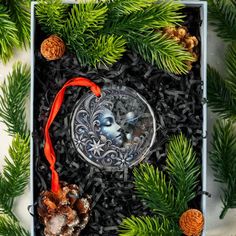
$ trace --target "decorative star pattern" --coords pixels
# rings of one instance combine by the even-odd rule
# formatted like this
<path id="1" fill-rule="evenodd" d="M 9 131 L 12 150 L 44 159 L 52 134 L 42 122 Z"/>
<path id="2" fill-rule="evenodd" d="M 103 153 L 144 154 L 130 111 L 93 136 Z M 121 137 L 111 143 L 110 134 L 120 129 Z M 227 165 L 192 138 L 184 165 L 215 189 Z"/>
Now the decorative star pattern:
<path id="1" fill-rule="evenodd" d="M 97 143 L 93 138 L 93 143 L 89 145 L 92 147 L 87 151 L 92 151 L 94 155 L 98 154 L 100 157 L 100 152 L 104 151 L 102 147 L 106 144 L 100 144 L 100 139 Z"/>

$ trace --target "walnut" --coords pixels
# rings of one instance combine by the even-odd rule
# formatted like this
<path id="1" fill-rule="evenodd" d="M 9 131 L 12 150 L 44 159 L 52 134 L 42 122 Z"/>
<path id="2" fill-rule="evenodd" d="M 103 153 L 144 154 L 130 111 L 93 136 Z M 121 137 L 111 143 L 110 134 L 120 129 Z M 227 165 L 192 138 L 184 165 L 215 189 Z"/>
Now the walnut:
<path id="1" fill-rule="evenodd" d="M 65 51 L 65 45 L 62 39 L 59 37 L 55 35 L 51 35 L 51 36 L 44 40 L 41 45 L 40 49 L 42 56 L 46 59 L 50 61 L 59 59 L 64 55 Z"/>
<path id="2" fill-rule="evenodd" d="M 186 236 L 198 236 L 200 235 L 204 225 L 204 218 L 202 212 L 196 209 L 189 209 L 182 214 L 179 220 L 179 224 L 181 229 Z"/>
<path id="3" fill-rule="evenodd" d="M 82 198 L 79 197 L 79 187 L 76 185 L 68 185 L 63 182 L 61 184 L 62 188 L 59 194 L 55 194 L 49 191 L 44 191 L 40 194 L 41 198 L 39 202 L 38 213 L 42 222 L 45 226 L 44 232 L 45 236 L 79 236 L 82 229 L 84 229 L 88 222 L 90 217 L 91 203 L 91 196 L 85 196 Z"/>

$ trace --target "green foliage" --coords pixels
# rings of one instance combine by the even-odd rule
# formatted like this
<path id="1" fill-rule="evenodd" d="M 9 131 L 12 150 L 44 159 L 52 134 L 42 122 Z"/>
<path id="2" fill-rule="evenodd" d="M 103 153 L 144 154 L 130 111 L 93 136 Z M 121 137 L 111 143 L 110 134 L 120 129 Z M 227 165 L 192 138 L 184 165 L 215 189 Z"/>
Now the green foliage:
<path id="1" fill-rule="evenodd" d="M 195 190 L 198 183 L 198 179 L 200 171 L 200 167 L 197 163 L 196 155 L 193 150 L 192 146 L 185 137 L 181 133 L 181 135 L 173 137 L 171 140 L 167 150 L 167 171 L 171 179 L 173 186 L 178 190 L 179 194 L 179 198 L 181 201 L 182 211 L 187 210 L 188 202 L 195 198 L 196 194 Z"/>
<path id="2" fill-rule="evenodd" d="M 124 54 L 126 41 L 121 37 L 113 35 L 104 35 L 100 34 L 95 37 L 95 33 L 100 30 L 103 26 L 106 18 L 106 13 L 108 8 L 102 4 L 96 4 L 92 1 L 88 3 L 74 5 L 70 13 L 65 26 L 63 29 L 63 36 L 67 43 L 69 47 L 75 51 L 77 55 L 78 60 L 81 65 L 91 65 L 95 66 L 101 64 L 110 65 L 116 62 Z"/>
<path id="3" fill-rule="evenodd" d="M 223 198 L 222 196 L 223 208 L 222 212 L 219 218 L 223 219 L 226 213 L 229 208 L 236 208 L 236 178 L 235 180 L 236 172 L 236 140 L 235 129 L 231 121 L 222 121 L 218 120 L 214 126 L 213 133 L 213 140 L 212 145 L 213 149 L 210 154 L 211 166 L 214 172 L 215 179 L 217 182 L 224 183 L 226 187 L 223 187 L 222 190 Z"/>
<path id="4" fill-rule="evenodd" d="M 42 28 L 46 33 L 55 34 L 61 35 L 63 27 L 66 21 L 68 5 L 67 4 L 63 4 L 61 0 L 39 0 L 37 5 L 36 8 L 36 14 L 38 22 L 41 24 Z"/>
<path id="5" fill-rule="evenodd" d="M 12 142 L 11 148 L 10 146 L 9 151 L 10 158 L 5 157 L 5 163 L 2 174 L 0 176 L 0 208 L 2 212 L 6 213 L 11 214 L 12 207 L 15 197 L 19 196 L 23 194 L 26 187 L 27 186 L 30 173 L 29 166 L 30 158 L 30 152 L 29 137 L 23 139 L 18 135 L 16 135 Z"/>
<path id="6" fill-rule="evenodd" d="M 145 34 L 145 36 L 142 32 L 136 33 L 132 33 L 127 35 L 128 45 L 129 47 L 143 56 L 144 60 L 148 61 L 156 65 L 161 69 L 166 70 L 170 72 L 178 74 L 187 73 L 187 66 L 184 62 L 193 60 L 192 56 L 186 51 L 182 48 L 183 47 L 173 40 L 169 39 L 165 36 L 158 32 L 153 31 Z"/>
<path id="7" fill-rule="evenodd" d="M 224 79 L 215 69 L 208 66 L 207 74 L 208 96 L 208 104 L 212 109 L 213 111 L 218 113 L 223 118 L 229 118 L 236 121 L 236 44 L 232 43 L 228 47 L 226 55 L 226 76 Z"/>
<path id="8" fill-rule="evenodd" d="M 25 230 L 22 226 L 20 226 L 19 222 L 16 220 L 7 215 L 0 215 L 0 236 L 30 236 L 30 233 Z"/>
<path id="9" fill-rule="evenodd" d="M 115 0 L 98 2 L 94 0 L 77 4 L 68 10 L 68 16 L 66 20 L 66 9 L 60 0 L 56 0 L 54 4 L 48 4 L 53 0 L 40 0 L 36 13 L 39 22 L 42 26 L 43 30 L 48 33 L 56 33 L 62 36 L 69 48 L 75 51 L 79 62 L 83 65 L 90 65 L 94 66 L 100 64 L 110 65 L 119 60 L 122 55 L 125 51 L 125 45 L 128 41 L 128 46 L 139 53 L 148 61 L 156 65 L 160 68 L 178 74 L 188 72 L 185 62 L 193 60 L 192 56 L 184 49 L 182 45 L 178 45 L 173 39 L 168 39 L 156 30 L 164 27 L 171 26 L 181 22 L 183 17 L 180 11 L 184 6 L 176 1 L 160 1 L 156 3 L 152 0 L 145 1 L 141 0 L 135 1 Z M 104 46 L 108 43 L 108 47 Z M 95 52 L 98 53 L 95 57 Z"/>
<path id="10" fill-rule="evenodd" d="M 163 217 L 164 218 L 159 218 L 155 216 L 153 217 L 145 216 L 139 217 L 131 216 L 131 218 L 127 218 L 123 220 L 122 224 L 120 226 L 119 235 L 122 236 L 172 236 L 176 236 L 181 235 L 177 225 L 174 224 L 167 219 Z"/>
<path id="11" fill-rule="evenodd" d="M 215 25 L 215 30 L 218 34 L 218 36 L 226 41 L 235 41 L 236 39 L 236 6 L 235 2 L 232 1 L 234 0 L 208 0 L 209 18 L 210 22 L 214 27 Z"/>
<path id="12" fill-rule="evenodd" d="M 90 63 L 94 66 L 101 64 L 108 65 L 110 65 L 114 63 L 119 60 L 122 56 L 125 50 L 126 40 L 121 37 L 116 36 L 112 35 L 100 35 L 98 39 L 96 39 L 94 43 L 89 47 L 87 55 L 90 55 Z"/>
<path id="13" fill-rule="evenodd" d="M 28 95 L 30 84 L 30 68 L 26 65 L 20 63 L 16 63 L 13 67 L 13 71 L 9 74 L 1 87 L 2 95 L 0 95 L 0 115 L 1 121 L 5 124 L 10 135 L 15 135 L 13 134 L 19 133 L 23 137 L 27 136 L 28 130 L 25 119 L 26 118 L 25 111 L 25 105 L 26 99 Z"/>
<path id="14" fill-rule="evenodd" d="M 29 46 L 30 40 L 30 13 L 29 11 L 30 1 L 26 0 L 1 0 L 7 7 L 9 10 L 9 14 L 12 22 L 13 21 L 15 23 L 17 30 L 17 34 L 19 42 L 21 47 L 24 46 L 26 47 Z"/>
<path id="15" fill-rule="evenodd" d="M 108 7 L 110 10 L 110 15 L 112 15 L 114 17 L 120 16 L 127 15 L 134 12 L 137 12 L 151 6 L 151 5 L 157 1 L 153 0 L 128 0 L 130 1 L 124 0 L 110 0 Z"/>
<path id="16" fill-rule="evenodd" d="M 200 166 L 197 162 L 196 157 L 191 145 L 185 137 L 182 135 L 174 136 L 170 141 L 167 151 L 167 167 L 165 173 L 155 169 L 153 165 L 145 164 L 141 164 L 133 170 L 135 182 L 135 187 L 138 195 L 153 212 L 157 216 L 151 217 L 133 217 L 124 219 L 120 227 L 120 236 L 133 236 L 138 235 L 142 236 L 155 235 L 171 235 L 176 236 L 181 235 L 178 226 L 178 221 L 181 214 L 188 209 L 188 202 L 193 199 L 196 195 L 197 180 L 199 175 Z"/>
<path id="17" fill-rule="evenodd" d="M 13 54 L 13 48 L 19 46 L 19 41 L 17 35 L 17 29 L 15 23 L 11 21 L 11 19 L 9 15 L 9 12 L 6 7 L 0 4 L 0 58 L 5 64 Z"/>
<path id="18" fill-rule="evenodd" d="M 230 84 L 233 88 L 234 90 L 234 94 L 236 94 L 236 42 L 235 42 L 233 43 L 232 43 L 228 46 L 226 54 L 226 61 L 227 71 L 229 79 Z"/>
<path id="19" fill-rule="evenodd" d="M 133 172 L 135 179 L 135 184 L 137 192 L 140 198 L 144 200 L 149 208 L 151 208 L 154 212 L 162 215 L 167 217 L 171 217 L 178 218 L 178 213 L 176 208 L 175 197 L 175 192 L 173 187 L 171 183 L 167 183 L 165 175 L 157 169 L 155 170 L 153 166 L 148 164 L 142 164 L 137 168 L 135 168 Z"/>

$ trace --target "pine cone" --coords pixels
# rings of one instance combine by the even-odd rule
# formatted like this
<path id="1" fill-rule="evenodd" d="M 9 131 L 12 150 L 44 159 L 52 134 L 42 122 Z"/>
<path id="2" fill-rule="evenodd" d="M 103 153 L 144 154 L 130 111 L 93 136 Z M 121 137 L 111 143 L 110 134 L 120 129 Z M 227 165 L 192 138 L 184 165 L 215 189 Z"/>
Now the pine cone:
<path id="1" fill-rule="evenodd" d="M 185 235 L 190 236 L 199 236 L 202 230 L 203 230 L 204 222 L 204 218 L 202 212 L 196 209 L 189 209 L 182 214 L 179 220 L 179 224 L 181 229 Z"/>
<path id="2" fill-rule="evenodd" d="M 45 226 L 44 233 L 45 236 L 54 236 L 58 235 L 63 236 L 79 236 L 82 229 L 84 229 L 88 222 L 90 217 L 91 201 L 91 196 L 86 196 L 82 198 L 79 198 L 79 187 L 76 185 L 68 185 L 63 182 L 61 184 L 62 188 L 60 194 L 56 195 L 50 191 L 43 191 L 40 196 L 41 196 L 39 203 L 38 212 L 40 218 Z"/>
<path id="3" fill-rule="evenodd" d="M 41 45 L 40 50 L 43 57 L 50 61 L 59 59 L 64 55 L 65 51 L 65 45 L 62 39 L 59 37 L 55 35 L 51 35 L 51 36 L 44 40 Z"/>

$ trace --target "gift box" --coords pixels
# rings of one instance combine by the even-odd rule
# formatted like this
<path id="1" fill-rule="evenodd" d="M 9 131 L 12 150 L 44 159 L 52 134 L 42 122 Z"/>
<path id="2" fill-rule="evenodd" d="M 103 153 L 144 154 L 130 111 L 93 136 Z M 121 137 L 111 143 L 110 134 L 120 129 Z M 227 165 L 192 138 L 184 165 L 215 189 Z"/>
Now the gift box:
<path id="1" fill-rule="evenodd" d="M 40 30 L 36 22 L 35 10 L 36 2 L 31 2 L 31 131 L 32 135 L 31 140 L 31 193 L 32 205 L 36 207 L 33 211 L 31 235 L 41 235 L 42 230 L 38 221 L 36 203 L 39 196 L 39 192 L 46 188 L 49 182 L 49 177 L 43 176 L 48 168 L 43 160 L 43 155 L 42 151 L 43 143 L 42 137 L 43 129 L 42 127 L 49 112 L 49 104 L 52 100 L 52 94 L 47 89 L 56 90 L 64 84 L 63 78 L 71 76 L 79 70 L 72 67 L 74 58 L 67 56 L 59 63 L 52 62 L 48 68 L 44 68 L 44 64 L 43 60 L 39 54 L 39 45 L 45 35 Z M 160 156 L 164 156 L 163 142 L 165 141 L 164 132 L 168 136 L 181 130 L 185 130 L 189 134 L 193 133 L 193 143 L 195 142 L 196 148 L 201 154 L 202 169 L 201 170 L 201 193 L 207 191 L 206 185 L 207 151 L 207 108 L 206 101 L 207 97 L 206 76 L 206 69 L 207 61 L 206 57 L 207 37 L 207 3 L 199 1 L 182 1 L 185 5 L 190 18 L 192 13 L 198 16 L 195 22 L 198 22 L 196 32 L 198 32 L 200 39 L 200 58 L 199 62 L 193 69 L 188 82 L 181 84 L 179 77 L 172 74 L 165 73 L 150 67 L 146 69 L 145 76 L 153 76 L 152 80 L 158 77 L 164 78 L 168 77 L 172 78 L 173 82 L 163 83 L 160 93 L 164 94 L 162 98 L 170 97 L 167 102 L 163 100 L 159 105 L 163 107 L 168 106 L 180 96 L 185 100 L 183 90 L 187 90 L 190 93 L 195 93 L 193 101 L 197 103 L 192 105 L 198 117 L 188 117 L 188 105 L 181 104 L 178 112 L 181 111 L 181 118 L 187 120 L 181 123 L 176 122 L 176 129 L 174 122 L 172 127 L 168 127 L 161 132 L 160 136 L 156 137 L 161 146 L 157 151 Z M 85 170 L 88 165 L 78 164 L 74 160 L 70 159 L 69 163 L 65 163 L 65 168 L 62 164 L 57 166 L 57 170 L 61 170 L 62 176 L 70 176 L 72 180 L 76 175 L 73 177 L 75 170 L 79 171 L 81 169 L 82 174 L 86 181 L 81 180 L 85 187 L 89 189 L 88 185 L 100 185 L 92 189 L 93 194 L 97 195 L 97 201 L 103 193 L 95 188 L 102 188 L 102 186 L 100 174 L 91 170 L 88 174 Z M 60 159 L 65 155 L 66 149 L 74 155 L 74 150 L 72 151 L 67 146 L 67 140 L 62 140 L 68 138 L 67 132 L 71 116 L 66 117 L 65 113 L 74 107 L 67 102 L 64 109 L 56 122 L 56 126 L 52 131 L 56 140 L 55 149 L 58 154 L 58 162 L 63 163 Z M 83 235 L 93 235 L 91 230 L 98 231 L 96 235 L 113 235 L 113 229 L 114 219 L 110 219 L 113 223 L 109 223 L 103 228 L 99 227 L 97 222 L 92 222 L 87 234 L 86 230 Z M 138 67 L 144 67 L 148 66 L 141 59 L 137 59 L 135 54 L 129 53 L 128 58 L 121 62 L 124 68 L 129 67 L 129 63 L 134 65 L 135 70 L 131 73 L 142 73 L 136 71 Z M 167 126 L 171 121 L 181 119 L 174 113 L 166 113 L 162 115 L 162 111 L 160 107 L 160 114 L 155 115 L 161 127 Z M 137 82 L 136 87 L 142 95 L 151 105 L 155 103 L 155 98 L 145 96 L 145 90 L 149 89 L 153 86 L 159 86 L 157 82 L 153 82 L 153 84 L 144 88 Z M 62 81 L 55 79 L 55 88 L 51 81 L 48 82 L 39 76 L 47 71 L 53 76 L 62 78 Z M 204 215 L 206 215 L 206 194 L 201 194 L 198 200 L 201 201 L 201 209 Z M 101 77 L 108 76 L 115 77 L 116 73 L 124 73 L 114 67 L 114 72 L 109 74 L 103 71 Z M 73 93 L 75 89 L 69 92 L 69 98 L 73 103 L 78 97 L 73 99 Z M 95 215 L 93 220 L 101 218 L 99 211 L 95 208 Z M 82 71 L 81 74 L 85 76 L 88 74 L 93 78 L 93 72 L 89 71 Z M 69 71 L 67 75 L 60 74 L 60 70 L 66 70 L 68 65 Z M 104 177 L 114 180 L 121 178 L 113 175 Z M 57 67 L 61 68 L 57 71 L 54 68 L 52 74 L 50 70 L 51 67 Z M 132 79 L 125 81 L 126 85 L 130 85 Z M 102 212 L 105 201 L 99 207 Z M 194 79 L 196 75 L 201 80 L 200 82 Z M 121 177 L 124 178 L 129 178 L 129 173 Z M 90 174 L 93 175 L 94 180 L 89 180 Z M 196 98 L 199 93 L 201 98 Z M 127 189 L 123 191 L 127 194 Z M 114 208 L 119 207 L 114 204 Z M 161 157 L 158 161 L 162 162 Z M 183 126 L 186 121 L 186 127 Z M 200 121 L 201 123 L 193 124 Z M 193 18 L 190 22 L 194 22 Z M 115 198 L 111 197 L 112 201 Z M 136 212 L 140 211 L 137 208 Z M 202 235 L 205 235 L 204 230 Z M 158 111 L 158 104 L 156 109 Z"/>

